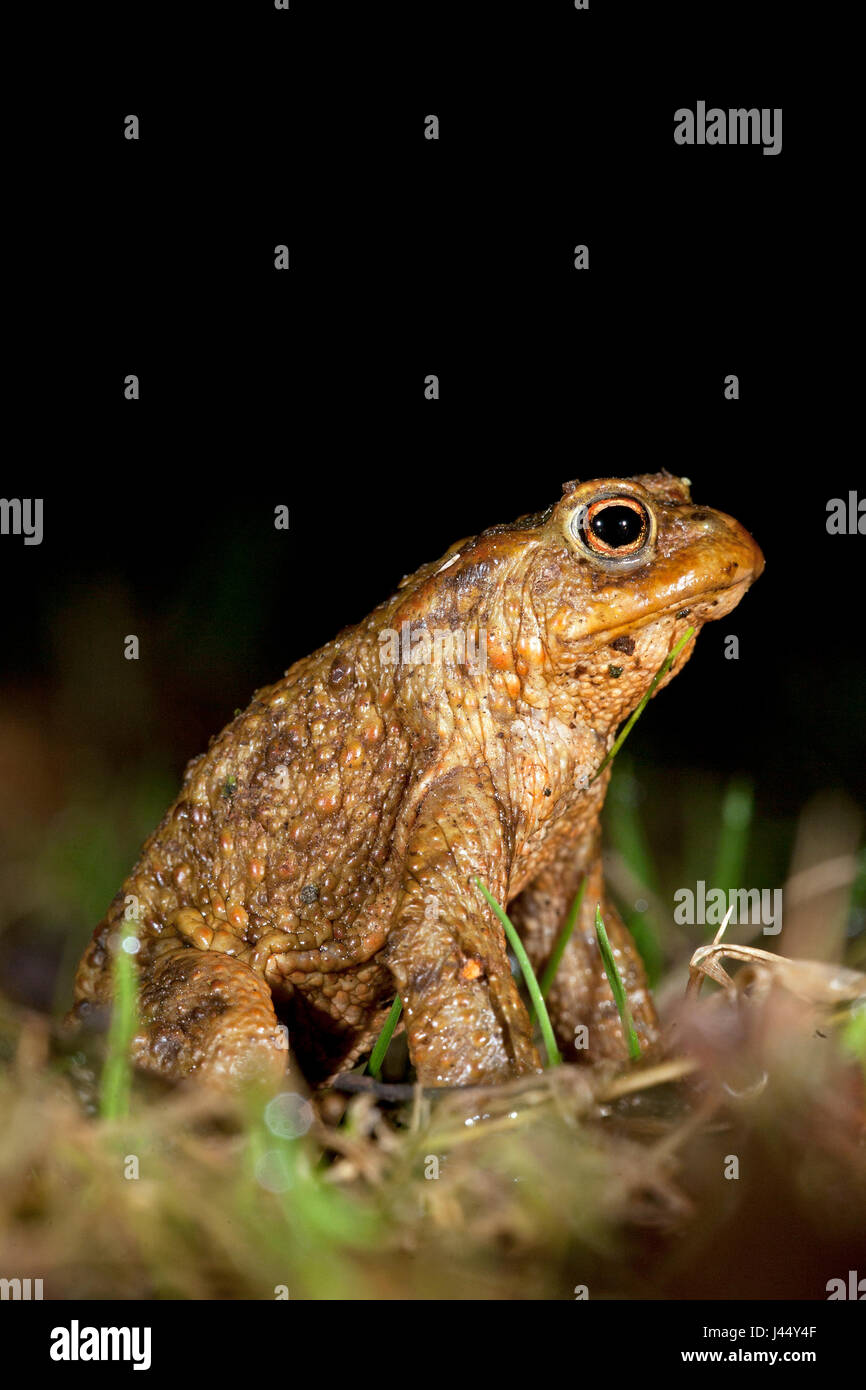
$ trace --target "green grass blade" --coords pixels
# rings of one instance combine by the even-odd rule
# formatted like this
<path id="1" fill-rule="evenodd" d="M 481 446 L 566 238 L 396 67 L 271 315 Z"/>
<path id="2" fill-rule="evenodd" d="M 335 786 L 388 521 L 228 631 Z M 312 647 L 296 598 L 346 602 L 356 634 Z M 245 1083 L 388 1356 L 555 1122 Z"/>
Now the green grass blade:
<path id="1" fill-rule="evenodd" d="M 107 1120 L 112 1121 L 128 1116 L 131 1091 L 132 1071 L 130 1046 L 138 1024 L 138 981 L 133 952 L 126 949 L 124 943 L 138 941 L 139 924 L 136 919 L 121 921 L 118 930 L 120 940 L 113 957 L 113 997 L 111 1018 L 108 1032 L 106 1056 L 100 1083 L 100 1115 Z"/>
<path id="2" fill-rule="evenodd" d="M 754 796 L 752 784 L 740 779 L 733 779 L 726 788 L 721 807 L 721 827 L 712 882 L 713 887 L 722 889 L 727 892 L 741 884 L 752 819 Z"/>
<path id="3" fill-rule="evenodd" d="M 565 922 L 556 941 L 549 960 L 542 975 L 540 983 L 541 996 L 546 999 L 552 985 L 566 948 L 575 928 L 578 919 L 586 885 L 586 876 L 584 874 Z"/>
<path id="4" fill-rule="evenodd" d="M 640 1044 L 633 1023 L 626 993 L 605 928 L 600 909 L 600 904 L 596 906 L 596 930 L 599 947 L 608 979 L 613 993 L 626 1039 L 630 1058 L 635 1061 L 641 1057 Z"/>
<path id="5" fill-rule="evenodd" d="M 639 909 L 636 901 L 624 902 L 620 894 L 617 905 L 642 958 L 651 988 L 655 988 L 661 977 L 664 965 L 664 953 L 661 943 L 657 907 L 659 892 L 656 870 L 639 803 L 637 780 L 628 754 L 620 754 L 611 782 L 605 807 L 605 824 L 608 832 L 608 841 L 619 853 L 636 882 L 639 897 L 646 897 L 645 907 Z"/>
<path id="6" fill-rule="evenodd" d="M 858 1061 L 866 1079 L 866 1005 L 862 1004 L 852 1012 L 843 1032 L 843 1045 Z"/>
<path id="7" fill-rule="evenodd" d="M 381 1069 L 383 1062 L 402 1011 L 402 1002 L 398 994 L 393 1003 L 388 1016 L 371 1055 L 368 1065 L 369 1072 L 377 1081 L 381 1079 Z"/>
<path id="8" fill-rule="evenodd" d="M 556 1044 L 554 1033 L 543 997 L 527 954 L 520 938 L 504 910 L 480 880 L 476 877 L 474 882 L 502 923 L 508 941 L 519 963 L 541 1030 L 545 1046 L 549 1066 L 559 1065 L 562 1059 Z"/>
<path id="9" fill-rule="evenodd" d="M 598 768 L 589 780 L 590 785 L 597 779 L 617 754 L 661 681 L 696 631 L 691 625 L 680 640 L 668 655 L 654 677 L 648 689 Z"/>

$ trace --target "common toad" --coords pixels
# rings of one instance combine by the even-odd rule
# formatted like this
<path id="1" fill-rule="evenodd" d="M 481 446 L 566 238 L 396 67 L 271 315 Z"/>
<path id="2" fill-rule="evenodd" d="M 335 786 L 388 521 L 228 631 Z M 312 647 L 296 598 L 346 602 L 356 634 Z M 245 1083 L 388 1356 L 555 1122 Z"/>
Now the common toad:
<path id="1" fill-rule="evenodd" d="M 555 506 L 462 541 L 403 581 L 391 598 L 258 694 L 187 769 L 181 790 L 97 930 L 78 968 L 74 1017 L 80 1020 L 110 1000 L 112 952 L 123 933 L 125 903 L 138 921 L 142 1025 L 133 1045 L 138 1064 L 167 1076 L 236 1077 L 258 1062 L 277 1076 L 286 1068 L 284 1019 L 293 1051 L 310 1080 L 323 1081 L 356 1063 L 379 1034 L 396 991 L 403 1001 L 410 1056 L 422 1084 L 475 1084 L 531 1071 L 539 1065 L 530 1022 L 511 972 L 503 931 L 475 884 L 476 876 L 508 909 L 537 971 L 543 969 L 583 874 L 587 877 L 580 918 L 547 1000 L 560 1048 L 571 1061 L 626 1056 L 622 1028 L 594 937 L 595 904 L 601 905 L 643 1046 L 656 1040 L 657 1021 L 636 947 L 603 890 L 598 822 L 611 769 L 591 777 L 665 658 L 688 627 L 728 615 L 763 568 L 763 556 L 749 534 L 729 516 L 691 503 L 687 480 L 665 473 L 567 483 Z M 575 1046 L 577 1025 L 588 1028 L 588 1047 Z M 689 642 L 662 684 L 690 658 Z"/>

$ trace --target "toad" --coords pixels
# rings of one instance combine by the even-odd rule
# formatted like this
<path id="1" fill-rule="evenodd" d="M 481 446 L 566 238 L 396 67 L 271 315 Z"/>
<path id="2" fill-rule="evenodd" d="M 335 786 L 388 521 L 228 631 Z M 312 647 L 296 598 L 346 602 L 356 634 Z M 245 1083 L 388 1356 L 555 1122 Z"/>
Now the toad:
<path id="1" fill-rule="evenodd" d="M 111 1001 L 112 955 L 134 919 L 139 940 L 140 1026 L 133 1045 L 136 1063 L 172 1079 L 192 1075 L 225 1082 L 261 1067 L 276 1077 L 285 1072 L 287 1043 L 310 1081 L 322 1083 L 355 1064 L 373 1046 L 396 995 L 401 998 L 410 1058 L 421 1083 L 432 1086 L 484 1083 L 532 1071 L 540 1066 L 530 1020 L 511 970 L 504 932 L 475 879 L 507 908 L 537 972 L 543 970 L 582 879 L 586 884 L 580 914 L 549 994 L 548 1005 L 560 1050 L 571 1061 L 626 1057 L 626 1042 L 594 935 L 595 905 L 600 904 L 643 1049 L 655 1043 L 658 1025 L 640 957 L 603 887 L 598 825 L 611 767 L 594 777 L 619 730 L 684 632 L 729 614 L 764 567 L 762 554 L 746 530 L 728 515 L 691 503 L 688 480 L 662 473 L 564 484 L 562 497 L 546 510 L 463 540 L 410 576 L 375 611 L 265 687 L 186 770 L 182 788 L 93 936 L 77 971 L 73 1019 L 94 1017 Z M 658 688 L 668 683 L 691 656 L 689 641 Z"/>

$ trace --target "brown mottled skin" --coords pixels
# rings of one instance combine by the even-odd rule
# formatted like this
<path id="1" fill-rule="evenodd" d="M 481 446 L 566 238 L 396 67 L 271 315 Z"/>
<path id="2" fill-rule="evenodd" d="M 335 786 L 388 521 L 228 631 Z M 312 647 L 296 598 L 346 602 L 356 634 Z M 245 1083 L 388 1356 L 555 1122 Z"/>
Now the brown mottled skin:
<path id="1" fill-rule="evenodd" d="M 619 1018 L 595 943 L 594 915 L 600 901 L 642 1043 L 652 1045 L 658 1027 L 639 956 L 603 890 L 598 821 L 610 772 L 588 781 L 685 628 L 730 614 L 764 564 L 751 536 L 731 517 L 691 503 L 687 482 L 663 473 L 567 484 L 554 507 L 455 544 L 440 560 L 422 567 L 373 613 L 265 687 L 187 769 L 182 788 L 92 939 L 77 971 L 75 1018 L 85 1017 L 110 999 L 110 963 L 126 906 L 141 924 L 142 1027 L 134 1043 L 137 1062 L 164 1075 L 232 1078 L 259 1064 L 278 1077 L 288 1061 L 275 1009 L 288 1025 L 291 1049 L 311 1079 L 321 1081 L 354 1064 L 378 1035 L 396 992 L 402 997 L 410 1054 L 422 1084 L 475 1084 L 530 1071 L 540 1065 L 527 1013 L 512 977 L 502 928 L 473 883 L 477 875 L 511 914 L 537 971 L 543 968 L 583 874 L 588 876 L 582 911 L 548 1001 L 563 1055 L 574 1060 L 626 1055 Z M 391 662 L 383 630 L 407 634 L 415 645 L 424 629 L 463 633 L 470 653 L 438 650 L 427 663 Z M 578 1024 L 589 1027 L 588 1051 L 574 1049 Z M 692 653 L 690 642 L 663 683 L 672 678 Z"/>

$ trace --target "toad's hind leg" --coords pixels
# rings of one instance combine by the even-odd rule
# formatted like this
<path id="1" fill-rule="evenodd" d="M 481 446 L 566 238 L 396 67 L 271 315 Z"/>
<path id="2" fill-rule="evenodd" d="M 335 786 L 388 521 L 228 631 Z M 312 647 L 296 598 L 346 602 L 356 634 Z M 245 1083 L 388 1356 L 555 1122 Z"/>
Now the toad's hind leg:
<path id="1" fill-rule="evenodd" d="M 258 1078 L 276 1082 L 285 1074 L 288 1050 L 287 1033 L 278 1023 L 269 988 L 264 979 L 243 962 L 225 954 L 182 947 L 158 959 L 144 979 L 140 997 L 141 1032 L 136 1036 L 136 1060 L 148 1069 L 174 1075 L 196 1074 L 214 1082 L 241 1082 Z"/>
<path id="2" fill-rule="evenodd" d="M 579 916 L 546 1000 L 557 1040 L 565 1060 L 594 1062 L 604 1058 L 625 1059 L 628 1053 L 619 1015 L 598 947 L 595 922 L 596 906 L 600 905 L 608 938 L 628 997 L 631 1014 L 642 1052 L 649 1050 L 658 1039 L 658 1024 L 642 961 L 632 937 L 605 894 L 598 837 L 593 833 L 583 842 L 564 843 L 553 860 L 509 906 L 509 913 L 523 940 L 536 974 L 543 973 L 584 875 L 586 879 Z"/>
<path id="3" fill-rule="evenodd" d="M 191 1074 L 217 1084 L 231 1084 L 259 1078 L 275 1085 L 286 1072 L 287 1034 L 278 1022 L 267 983 L 245 963 L 223 953 L 170 944 L 170 939 L 160 941 L 161 954 L 149 954 L 146 942 L 139 970 L 139 1026 L 132 1043 L 132 1058 L 139 1067 L 175 1081 Z M 108 1005 L 111 994 L 111 959 L 103 946 L 97 954 L 104 962 L 96 973 L 93 968 L 93 948 L 84 956 L 76 984 L 76 1002 L 70 1021 L 83 1022 L 94 1005 Z"/>

